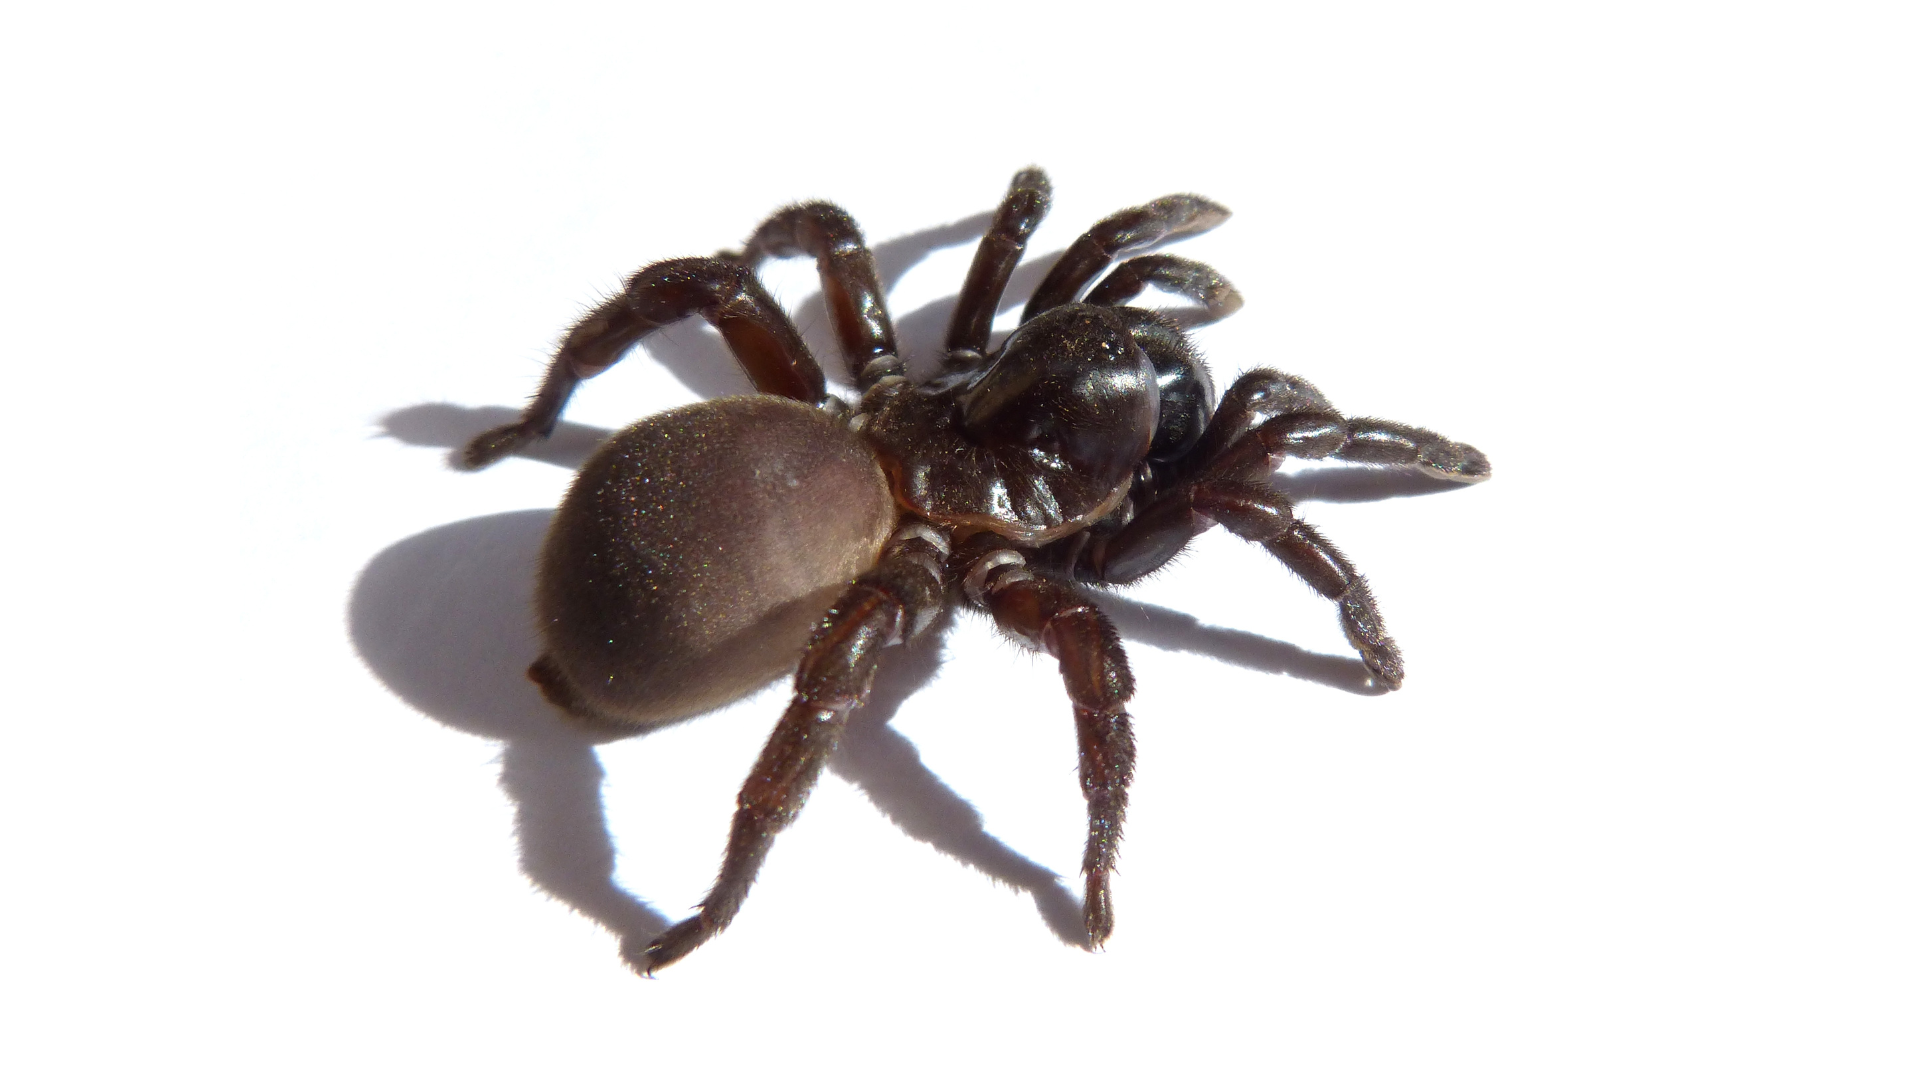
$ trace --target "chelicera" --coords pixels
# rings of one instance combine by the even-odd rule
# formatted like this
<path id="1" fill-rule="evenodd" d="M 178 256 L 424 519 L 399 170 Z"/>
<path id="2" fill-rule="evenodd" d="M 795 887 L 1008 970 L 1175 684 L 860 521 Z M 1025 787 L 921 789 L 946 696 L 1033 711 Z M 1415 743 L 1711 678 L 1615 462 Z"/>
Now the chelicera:
<path id="1" fill-rule="evenodd" d="M 1482 453 L 1419 427 L 1343 416 L 1307 381 L 1262 368 L 1245 373 L 1217 400 L 1209 371 L 1172 318 L 1126 303 L 1152 286 L 1197 304 L 1188 326 L 1224 317 L 1242 305 L 1235 288 L 1205 264 L 1142 250 L 1215 227 L 1229 211 L 1198 195 L 1169 196 L 1105 217 L 1075 241 L 1047 274 L 1006 342 L 989 352 L 989 328 L 1011 274 L 1050 200 L 1043 171 L 1018 172 L 980 243 L 953 312 L 939 374 L 923 383 L 907 379 L 872 257 L 854 221 L 836 205 L 814 201 L 775 212 L 738 251 L 650 264 L 567 333 L 536 396 L 516 422 L 478 435 L 463 452 L 477 469 L 552 431 L 572 391 L 654 330 L 697 313 L 717 328 L 759 392 L 665 411 L 612 436 L 585 464 L 555 518 L 541 557 L 536 606 L 545 651 L 528 671 L 547 699 L 580 722 L 606 731 L 641 731 L 727 702 L 797 667 L 792 701 L 741 789 L 719 877 L 694 916 L 666 929 L 646 950 L 648 972 L 677 961 L 732 922 L 777 834 L 794 819 L 872 680 L 882 649 L 917 635 L 948 605 L 964 603 L 988 613 L 1003 631 L 1057 658 L 1075 720 L 1089 825 L 1083 865 L 1088 944 L 1103 945 L 1114 925 L 1110 886 L 1135 753 L 1127 711 L 1133 683 L 1117 632 L 1079 584 L 1124 585 L 1156 570 L 1216 523 L 1266 549 L 1336 605 L 1346 636 L 1382 687 L 1402 684 L 1402 658 L 1354 565 L 1295 513 L 1270 476 L 1286 456 L 1413 467 L 1446 480 L 1475 483 L 1491 475 Z M 862 394 L 851 406 L 828 392 L 822 369 L 754 273 L 765 258 L 805 255 L 816 259 L 834 330 Z"/>

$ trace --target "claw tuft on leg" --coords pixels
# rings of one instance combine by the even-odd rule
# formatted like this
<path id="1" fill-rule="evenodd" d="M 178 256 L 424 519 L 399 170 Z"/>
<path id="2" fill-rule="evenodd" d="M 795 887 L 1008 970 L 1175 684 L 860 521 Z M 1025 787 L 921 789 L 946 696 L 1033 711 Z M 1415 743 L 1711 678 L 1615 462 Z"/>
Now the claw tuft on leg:
<path id="1" fill-rule="evenodd" d="M 461 456 L 461 462 L 468 470 L 478 470 L 491 465 L 533 439 L 537 433 L 528 421 L 517 421 L 485 431 L 468 442 Z"/>
<path id="2" fill-rule="evenodd" d="M 1470 445 L 1448 442 L 1442 442 L 1422 449 L 1415 466 L 1428 475 L 1459 483 L 1478 483 L 1490 479 L 1492 467 L 1486 455 Z"/>
<path id="3" fill-rule="evenodd" d="M 1105 873 L 1088 875 L 1084 905 L 1084 916 L 1090 950 L 1102 950 L 1113 932 L 1114 918 L 1109 881 Z"/>
<path id="4" fill-rule="evenodd" d="M 700 916 L 694 916 L 671 927 L 650 942 L 645 951 L 643 974 L 648 977 L 681 959 L 715 935 L 716 929 L 708 926 Z"/>

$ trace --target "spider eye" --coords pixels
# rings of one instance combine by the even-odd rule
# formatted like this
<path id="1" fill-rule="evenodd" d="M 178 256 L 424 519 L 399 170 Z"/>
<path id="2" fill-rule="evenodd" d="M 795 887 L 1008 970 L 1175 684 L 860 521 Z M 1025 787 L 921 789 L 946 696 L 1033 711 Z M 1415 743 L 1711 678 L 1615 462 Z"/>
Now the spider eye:
<path id="1" fill-rule="evenodd" d="M 1103 308 L 1071 305 L 1052 310 L 1016 330 L 993 363 L 959 396 L 962 430 L 979 444 L 995 447 L 1023 447 L 1052 452 L 1081 468 L 1130 470 L 1144 455 L 1154 432 L 1159 406 L 1159 387 L 1153 366 L 1120 321 Z"/>

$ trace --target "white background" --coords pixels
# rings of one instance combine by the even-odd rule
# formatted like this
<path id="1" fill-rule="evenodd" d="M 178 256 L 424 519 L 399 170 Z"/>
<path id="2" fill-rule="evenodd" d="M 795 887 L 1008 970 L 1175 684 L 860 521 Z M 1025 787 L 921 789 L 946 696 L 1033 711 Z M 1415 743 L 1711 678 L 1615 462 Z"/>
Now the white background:
<path id="1" fill-rule="evenodd" d="M 1920 827 L 1908 511 L 1916 330 L 1916 33 L 1900 4 L 1349 5 L 1260 12 L 1205 5 L 980 4 L 920 10 L 633 4 L 587 7 L 34 7 L 0 33 L 6 161 L 0 183 L 8 470 L 1 1054 L 10 1075 L 733 1075 L 1910 1076 L 1920 1067 Z M 698 321 L 663 333 L 580 393 L 553 448 L 473 476 L 448 469 L 445 449 L 520 405 L 568 323 L 643 262 L 731 246 L 783 202 L 824 196 L 850 209 L 881 253 L 908 348 L 927 359 L 985 213 L 1023 164 L 1051 170 L 1056 207 L 1029 250 L 1047 256 L 1104 213 L 1174 190 L 1207 193 L 1236 217 L 1177 250 L 1213 263 L 1242 288 L 1247 308 L 1197 337 L 1222 379 L 1263 364 L 1303 373 L 1344 409 L 1432 426 L 1489 453 L 1492 482 L 1442 493 L 1391 474 L 1294 476 L 1302 510 L 1369 574 L 1410 665 L 1404 691 L 1367 694 L 1329 606 L 1254 549 L 1217 534 L 1113 608 L 1135 663 L 1140 761 L 1108 950 L 1072 948 L 1082 821 L 1069 712 L 1054 670 L 966 615 L 935 648 L 899 658 L 730 932 L 651 982 L 620 958 L 697 900 L 716 866 L 734 791 L 782 704 L 779 688 L 654 736 L 595 747 L 566 732 L 523 680 L 528 560 L 592 430 L 746 385 Z M 838 358 L 807 266 L 768 273 L 831 369 Z"/>

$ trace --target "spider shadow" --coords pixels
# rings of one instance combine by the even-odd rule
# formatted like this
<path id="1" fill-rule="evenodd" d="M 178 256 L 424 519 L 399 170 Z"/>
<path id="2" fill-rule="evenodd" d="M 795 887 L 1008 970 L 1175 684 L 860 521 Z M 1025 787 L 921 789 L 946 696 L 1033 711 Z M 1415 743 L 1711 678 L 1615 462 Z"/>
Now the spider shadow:
<path id="1" fill-rule="evenodd" d="M 350 596 L 349 623 L 353 644 L 373 672 L 404 701 L 448 727 L 502 743 L 500 785 L 513 803 L 521 869 L 534 884 L 615 935 L 623 958 L 636 966 L 648 942 L 672 923 L 664 913 L 615 882 L 616 855 L 600 792 L 605 774 L 593 747 L 606 739 L 566 725 L 521 674 L 539 650 L 529 619 L 535 560 L 552 512 L 531 510 L 485 516 L 431 529 L 387 547 L 365 566 Z M 830 769 L 854 785 L 900 830 L 1033 899 L 1043 921 L 1065 944 L 1087 946 L 1078 895 L 1059 876 L 990 835 L 979 812 L 926 766 L 913 744 L 890 725 L 901 706 L 935 678 L 953 618 L 950 612 L 921 639 L 887 656 L 866 705 L 854 713 Z M 1190 615 L 1102 592 L 1098 601 L 1126 637 L 1161 649 L 1203 654 L 1227 663 L 1358 693 L 1378 693 L 1359 660 L 1312 652 L 1248 632 L 1204 625 Z M 702 398 L 753 390 L 716 333 L 654 334 L 644 345 L 652 357 Z M 1284 491 L 1300 501 L 1367 501 L 1431 493 L 1454 486 L 1390 469 L 1319 468 L 1275 477 Z M 383 434 L 408 444 L 445 448 L 452 457 L 476 433 L 517 418 L 518 410 L 421 403 L 382 418 Z M 977 239 L 991 218 L 982 214 L 875 246 L 882 283 L 889 290 L 931 251 Z M 939 355 L 956 297 L 948 296 L 896 319 L 902 355 L 924 366 Z M 611 432 L 564 421 L 548 439 L 519 451 L 521 456 L 574 470 Z M 1010 284 L 1000 310 L 1016 308 L 1059 255 L 1023 262 Z M 796 323 L 825 330 L 825 304 L 817 292 L 796 310 Z M 809 342 L 822 356 L 840 355 L 829 333 L 825 342 Z"/>
<path id="2" fill-rule="evenodd" d="M 502 743 L 499 784 L 513 804 L 521 870 L 539 887 L 609 930 L 622 941 L 647 941 L 670 925 L 664 914 L 614 884 L 615 854 L 600 795 L 604 775 L 590 736 L 563 725 L 522 674 L 537 650 L 530 619 L 534 562 L 552 513 L 546 510 L 528 510 L 464 520 L 420 533 L 384 549 L 365 566 L 350 595 L 348 619 L 352 643 L 374 674 L 407 703 L 450 728 Z"/>

